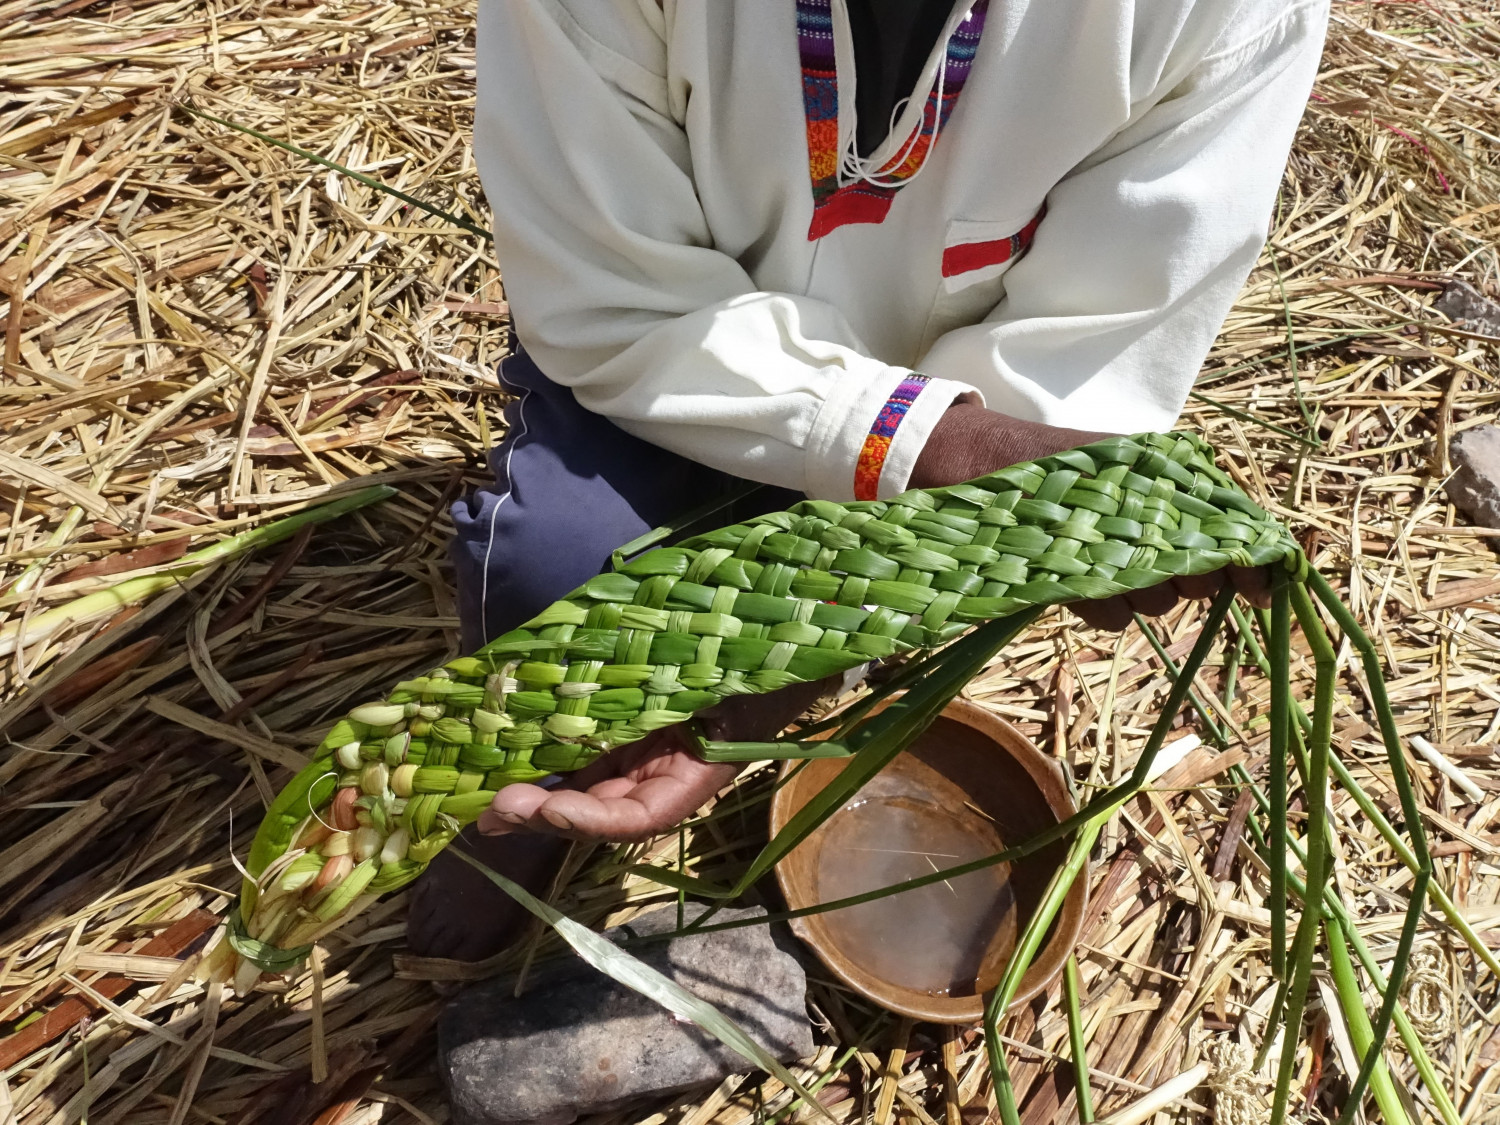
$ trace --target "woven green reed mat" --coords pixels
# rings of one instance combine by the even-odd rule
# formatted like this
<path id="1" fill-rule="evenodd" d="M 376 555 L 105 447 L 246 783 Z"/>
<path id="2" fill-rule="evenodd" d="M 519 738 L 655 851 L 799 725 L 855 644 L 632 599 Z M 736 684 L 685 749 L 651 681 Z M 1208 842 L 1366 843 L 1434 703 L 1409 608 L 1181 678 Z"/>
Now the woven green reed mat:
<path id="1" fill-rule="evenodd" d="M 267 813 L 251 851 L 242 900 L 219 954 L 221 974 L 288 969 L 316 939 L 386 892 L 407 884 L 505 785 L 583 766 L 602 753 L 679 722 L 731 695 L 769 692 L 910 650 L 945 645 L 980 623 L 1079 599 L 1099 599 L 1233 564 L 1302 566 L 1291 536 L 1213 464 L 1211 450 L 1194 435 L 1175 433 L 1113 438 L 951 487 L 910 491 L 886 501 L 839 503 L 811 500 L 621 562 L 477 653 L 397 686 L 384 702 L 357 707 L 336 726 Z M 763 757 L 816 752 L 789 742 Z"/>

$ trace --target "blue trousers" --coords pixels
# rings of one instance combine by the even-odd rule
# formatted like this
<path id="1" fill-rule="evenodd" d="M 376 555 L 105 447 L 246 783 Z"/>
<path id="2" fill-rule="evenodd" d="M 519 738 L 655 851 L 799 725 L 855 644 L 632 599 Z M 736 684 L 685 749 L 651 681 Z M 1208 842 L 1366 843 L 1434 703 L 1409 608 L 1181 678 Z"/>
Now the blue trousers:
<path id="1" fill-rule="evenodd" d="M 494 482 L 452 505 L 455 534 L 452 546 L 463 640 L 467 653 L 522 623 L 606 568 L 614 549 L 701 506 L 741 490 L 743 482 L 629 435 L 607 419 L 581 408 L 570 390 L 549 380 L 520 349 L 501 362 L 500 381 L 517 396 L 505 407 L 506 435 L 489 455 Z M 790 505 L 803 497 L 786 489 L 764 487 L 717 515 L 701 531 Z"/>

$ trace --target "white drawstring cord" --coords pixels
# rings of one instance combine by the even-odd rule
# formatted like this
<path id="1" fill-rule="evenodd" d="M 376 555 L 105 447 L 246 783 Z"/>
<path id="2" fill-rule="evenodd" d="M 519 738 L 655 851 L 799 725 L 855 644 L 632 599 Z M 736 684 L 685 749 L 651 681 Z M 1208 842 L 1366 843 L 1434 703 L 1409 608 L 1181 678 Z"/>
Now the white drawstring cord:
<path id="1" fill-rule="evenodd" d="M 902 167 L 921 141 L 926 121 L 925 105 L 932 95 L 931 87 L 925 100 L 923 112 L 898 155 L 883 160 L 877 167 L 867 158 L 859 157 L 855 140 L 844 152 L 840 167 L 840 185 L 863 181 L 877 187 L 894 187 L 914 179 L 925 166 L 932 147 L 930 143 L 921 161 L 908 177 L 897 177 L 893 174 Z M 943 64 L 939 67 L 935 83 L 936 93 L 936 105 L 935 114 L 940 115 L 946 72 L 946 52 Z M 897 113 L 893 111 L 891 128 L 894 129 Z M 933 124 L 935 136 L 938 121 L 935 115 Z M 857 134 L 857 119 L 851 133 Z M 851 106 L 851 118 L 855 114 Z"/>
<path id="2" fill-rule="evenodd" d="M 944 41 L 942 58 L 938 65 L 934 81 L 929 87 L 923 100 L 923 111 L 899 153 L 873 166 L 872 160 L 859 156 L 857 146 L 857 111 L 852 99 L 849 106 L 850 140 L 841 155 L 837 174 L 839 187 L 863 181 L 877 187 L 896 187 L 914 180 L 926 166 L 934 146 L 941 121 L 943 95 L 945 87 L 949 48 L 954 34 L 973 16 L 971 5 Z M 920 143 L 926 122 L 926 105 L 930 99 L 934 104 L 932 139 L 917 166 L 907 177 L 896 177 L 895 173 L 903 166 Z M 898 119 L 910 100 L 909 96 L 897 103 L 892 112 L 888 129 L 893 132 Z"/>

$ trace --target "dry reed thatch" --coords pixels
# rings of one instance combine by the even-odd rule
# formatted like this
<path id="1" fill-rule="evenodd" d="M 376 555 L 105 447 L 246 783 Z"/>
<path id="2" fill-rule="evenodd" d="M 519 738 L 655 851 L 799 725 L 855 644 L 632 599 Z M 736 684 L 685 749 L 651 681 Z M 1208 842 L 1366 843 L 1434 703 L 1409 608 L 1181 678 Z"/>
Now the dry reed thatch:
<path id="1" fill-rule="evenodd" d="M 442 982 L 476 971 L 403 955 L 404 895 L 371 909 L 284 991 L 232 1002 L 189 981 L 196 948 L 229 903 L 262 803 L 333 717 L 457 649 L 454 609 L 443 571 L 446 501 L 479 478 L 501 397 L 491 371 L 505 347 L 505 303 L 488 245 L 342 175 L 173 109 L 184 101 L 298 144 L 483 225 L 486 216 L 468 147 L 474 61 L 472 0 L 259 4 L 0 0 L 0 298 L 6 299 L 0 426 L 0 628 L 18 632 L 59 605 L 171 567 L 183 554 L 375 482 L 395 486 L 395 498 L 261 554 L 242 554 L 177 578 L 151 600 L 14 647 L 0 671 L 0 1022 L 0 1118 L 32 1123 L 444 1121 L 429 1037 Z M 1429 305 L 1450 274 L 1497 294 L 1500 263 L 1500 18 L 1489 3 L 1337 3 L 1327 58 L 1290 168 L 1271 244 L 1215 347 L 1188 412 L 1250 493 L 1289 520 L 1383 648 L 1402 735 L 1426 737 L 1475 788 L 1467 791 L 1413 756 L 1445 889 L 1492 947 L 1500 946 L 1500 590 L 1491 538 L 1466 526 L 1441 493 L 1451 436 L 1497 417 L 1496 343 L 1457 329 Z M 1217 1051 L 1269 1001 L 1264 885 L 1242 842 L 1247 804 L 1229 767 L 1263 763 L 1265 681 L 1241 672 L 1228 748 L 1195 750 L 1107 830 L 1094 873 L 1094 915 L 1079 959 L 1095 1106 L 1109 1113 Z M 1063 612 L 967 691 L 1073 762 L 1080 782 L 1113 779 L 1133 761 L 1168 677 L 1145 637 L 1090 634 Z M 976 1037 L 896 1021 L 816 973 L 811 992 L 823 1046 L 804 1072 L 836 1118 L 979 1124 L 989 1113 L 987 1068 Z M 1500 1121 L 1500 990 L 1435 913 L 1424 930 L 1421 986 L 1407 1000 L 1463 1121 Z M 647 860 L 715 875 L 752 855 L 770 770 L 761 767 L 679 840 L 583 856 L 555 901 L 581 921 L 616 920 L 670 898 L 623 868 Z M 1390 955 L 1409 876 L 1354 804 L 1336 796 L 1339 888 L 1378 957 Z M 1015 1080 L 1031 1123 L 1073 1119 L 1066 1023 L 1055 990 L 1007 1027 Z M 740 1125 L 788 1107 L 778 1083 L 752 1076 L 610 1117 L 644 1125 Z M 1346 1030 L 1331 1001 L 1314 1014 L 1298 1082 L 1326 1110 L 1350 1072 Z M 1336 743 L 1359 781 L 1380 801 L 1392 793 L 1360 697 L 1340 704 Z M 1159 627 L 1177 657 L 1192 643 L 1201 609 L 1186 605 Z M 1425 1119 L 1434 1114 L 1402 1053 L 1390 1055 Z M 1201 1121 L 1214 1100 L 1197 1091 L 1166 1116 Z M 555 945 L 543 940 L 487 971 L 512 972 Z M 1206 695 L 1224 695 L 1224 658 L 1202 677 Z"/>

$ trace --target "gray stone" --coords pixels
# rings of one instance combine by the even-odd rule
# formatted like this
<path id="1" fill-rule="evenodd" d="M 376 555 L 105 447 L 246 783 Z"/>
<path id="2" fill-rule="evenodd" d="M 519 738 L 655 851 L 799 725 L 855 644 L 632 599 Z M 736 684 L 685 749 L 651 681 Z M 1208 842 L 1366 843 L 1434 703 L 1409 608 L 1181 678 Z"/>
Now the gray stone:
<path id="1" fill-rule="evenodd" d="M 1450 444 L 1450 458 L 1455 471 L 1446 484 L 1447 495 L 1454 505 L 1468 513 L 1476 524 L 1500 529 L 1500 426 L 1489 425 L 1474 428 L 1454 437 Z"/>
<path id="2" fill-rule="evenodd" d="M 693 1025 L 680 1022 L 658 1005 L 571 957 L 532 980 L 518 999 L 509 981 L 497 980 L 471 987 L 446 1006 L 439 1020 L 440 1062 L 456 1125 L 527 1121 L 561 1125 L 637 1097 L 663 1094 L 751 1069 L 744 1059 Z M 815 1051 L 805 1009 L 806 977 L 796 958 L 779 946 L 771 926 L 760 925 L 651 943 L 631 952 L 727 1015 L 780 1061 L 809 1057 Z M 676 910 L 668 907 L 607 935 L 614 940 L 676 929 Z M 731 920 L 765 914 L 756 908 L 722 911 L 715 920 Z M 686 917 L 695 918 L 705 908 L 692 904 Z"/>
<path id="3" fill-rule="evenodd" d="M 1433 308 L 1459 323 L 1464 329 L 1478 334 L 1500 337 L 1500 305 L 1467 283 L 1457 279 L 1450 279 L 1443 292 L 1433 304 Z"/>

